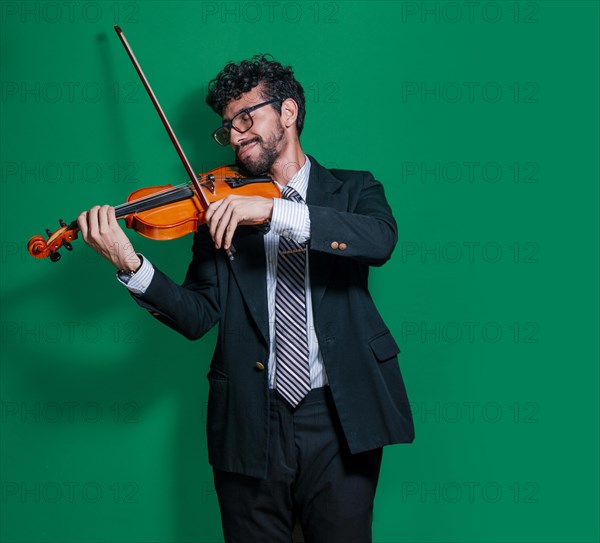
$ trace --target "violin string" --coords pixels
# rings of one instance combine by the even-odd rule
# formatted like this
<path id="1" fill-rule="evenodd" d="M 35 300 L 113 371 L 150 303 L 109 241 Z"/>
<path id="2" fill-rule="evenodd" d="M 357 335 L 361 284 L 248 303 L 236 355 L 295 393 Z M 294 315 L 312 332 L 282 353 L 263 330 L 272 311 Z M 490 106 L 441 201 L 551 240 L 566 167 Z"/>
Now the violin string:
<path id="1" fill-rule="evenodd" d="M 178 201 L 178 197 L 184 193 L 186 198 L 179 198 L 181 200 L 193 196 L 193 194 L 190 183 L 183 183 L 173 187 L 167 188 L 142 198 L 115 206 L 115 211 L 117 219 L 122 218 L 129 214 L 142 210 L 147 210 L 174 202 Z M 78 228 L 77 220 L 74 220 L 67 225 L 65 232 L 72 231 Z M 165 196 L 172 196 L 172 199 L 166 199 Z"/>
<path id="2" fill-rule="evenodd" d="M 140 208 L 149 209 L 170 203 L 172 201 L 164 197 L 173 196 L 175 199 L 183 193 L 187 193 L 191 188 L 189 183 L 183 183 L 183 184 L 160 191 L 151 195 L 116 206 L 115 211 L 118 218 L 140 210 Z"/>
<path id="3" fill-rule="evenodd" d="M 181 184 L 158 192 L 143 198 L 142 198 L 116 206 L 115 211 L 122 216 L 139 211 L 138 207 L 144 207 L 144 209 L 151 209 L 153 206 L 147 207 L 147 205 L 153 203 L 154 200 L 162 200 L 163 196 L 166 195 L 172 194 L 177 198 L 183 190 L 188 195 L 188 189 L 192 192 L 191 183 L 183 183 Z M 219 182 L 222 176 L 218 174 L 214 176 L 213 182 Z M 155 206 L 156 207 L 170 203 L 171 202 L 167 200 Z M 190 198 L 193 194 L 193 191 L 189 196 Z M 200 182 L 202 186 L 204 183 Z"/>
<path id="4" fill-rule="evenodd" d="M 176 201 L 181 193 L 184 191 L 185 187 L 179 187 L 176 189 L 171 189 L 136 200 L 123 204 L 115 209 L 118 214 L 118 219 L 132 213 L 138 212 L 151 209 L 157 207 Z"/>
<path id="5" fill-rule="evenodd" d="M 176 191 L 184 191 L 188 193 L 188 189 L 193 192 L 189 193 L 189 198 L 195 194 L 195 187 L 193 188 L 191 182 L 186 182 L 174 187 L 168 188 L 143 198 L 128 202 L 115 207 L 116 212 L 120 212 L 122 216 L 139 211 L 137 204 L 143 205 L 145 210 L 153 208 L 145 205 L 150 202 L 151 204 L 154 199 L 159 200 L 165 195 L 169 194 L 173 194 L 177 197 L 180 193 Z M 230 177 L 229 174 L 216 173 L 211 175 L 213 183 L 217 184 Z M 201 187 L 206 188 L 206 182 L 201 180 L 201 174 L 199 174 L 199 183 Z M 158 207 L 170 203 L 170 201 L 165 201 L 153 207 Z"/>
<path id="6" fill-rule="evenodd" d="M 116 206 L 116 208 L 138 202 L 144 201 L 148 199 L 152 199 L 153 197 L 158 196 L 172 192 L 180 189 L 190 184 L 186 182 L 181 184 L 165 188 L 157 192 L 151 194 L 142 198 L 137 199 L 130 202 L 126 202 L 120 206 Z"/>

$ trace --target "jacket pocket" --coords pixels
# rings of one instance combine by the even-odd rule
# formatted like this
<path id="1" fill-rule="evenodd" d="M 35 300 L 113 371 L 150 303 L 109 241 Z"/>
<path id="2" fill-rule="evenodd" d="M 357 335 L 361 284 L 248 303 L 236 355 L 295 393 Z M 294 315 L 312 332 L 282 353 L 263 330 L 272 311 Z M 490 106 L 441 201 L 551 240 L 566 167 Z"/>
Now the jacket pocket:
<path id="1" fill-rule="evenodd" d="M 382 334 L 370 340 L 369 345 L 378 361 L 381 362 L 388 360 L 396 356 L 401 351 L 390 332 L 387 331 Z"/>
<path id="2" fill-rule="evenodd" d="M 211 366 L 209 371 L 207 375 L 208 380 L 227 381 L 228 379 L 228 375 L 222 371 L 216 368 Z"/>

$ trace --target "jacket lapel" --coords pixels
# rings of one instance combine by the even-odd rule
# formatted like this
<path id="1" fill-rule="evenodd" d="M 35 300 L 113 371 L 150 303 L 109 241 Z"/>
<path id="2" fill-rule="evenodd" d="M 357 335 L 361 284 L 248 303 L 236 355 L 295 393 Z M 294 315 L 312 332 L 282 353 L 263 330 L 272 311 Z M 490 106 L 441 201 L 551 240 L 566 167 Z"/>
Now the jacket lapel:
<path id="1" fill-rule="evenodd" d="M 234 260 L 229 262 L 234 276 L 245 302 L 251 313 L 268 347 L 269 344 L 269 329 L 266 284 L 266 260 L 264 248 L 264 235 L 253 227 L 239 227 L 232 240 L 235 248 Z"/>
<path id="2" fill-rule="evenodd" d="M 347 194 L 338 192 L 342 183 L 316 161 L 313 157 L 309 156 L 311 167 L 307 195 L 307 205 L 335 208 L 339 211 L 347 211 L 348 201 Z M 309 268 L 311 284 L 313 311 L 315 318 L 334 266 L 335 259 L 333 255 L 319 251 L 309 251 Z"/>

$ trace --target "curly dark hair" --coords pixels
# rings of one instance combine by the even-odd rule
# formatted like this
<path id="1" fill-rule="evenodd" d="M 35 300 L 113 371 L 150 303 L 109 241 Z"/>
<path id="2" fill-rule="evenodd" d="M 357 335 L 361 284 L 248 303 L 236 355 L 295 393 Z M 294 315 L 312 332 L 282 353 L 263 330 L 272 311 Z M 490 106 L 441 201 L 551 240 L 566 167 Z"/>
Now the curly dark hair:
<path id="1" fill-rule="evenodd" d="M 286 67 L 274 60 L 271 55 L 256 55 L 248 60 L 244 60 L 239 63 L 229 63 L 222 70 L 208 85 L 208 93 L 205 101 L 220 117 L 229 103 L 260 84 L 262 89 L 261 94 L 265 100 L 293 98 L 298 106 L 298 114 L 296 122 L 298 136 L 300 136 L 304 125 L 305 109 L 305 98 L 303 88 L 295 78 L 291 67 Z M 277 111 L 281 113 L 281 104 L 277 102 L 270 105 Z"/>

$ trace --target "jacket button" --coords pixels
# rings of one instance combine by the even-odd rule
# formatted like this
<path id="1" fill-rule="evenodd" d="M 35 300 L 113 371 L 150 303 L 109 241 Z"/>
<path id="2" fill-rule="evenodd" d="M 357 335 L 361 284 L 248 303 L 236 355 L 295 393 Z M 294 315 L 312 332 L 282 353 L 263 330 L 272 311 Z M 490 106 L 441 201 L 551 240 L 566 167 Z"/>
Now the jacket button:
<path id="1" fill-rule="evenodd" d="M 347 244 L 342 242 L 342 243 L 339 244 L 339 250 L 343 251 L 346 250 L 347 246 Z"/>
<path id="2" fill-rule="evenodd" d="M 338 249 L 339 245 L 340 244 L 336 241 L 332 241 L 334 242 L 331 242 L 330 247 L 335 250 L 336 249 Z"/>
<path id="3" fill-rule="evenodd" d="M 264 364 L 262 362 L 258 361 L 255 364 L 255 366 L 258 370 L 263 371 L 265 368 Z"/>

